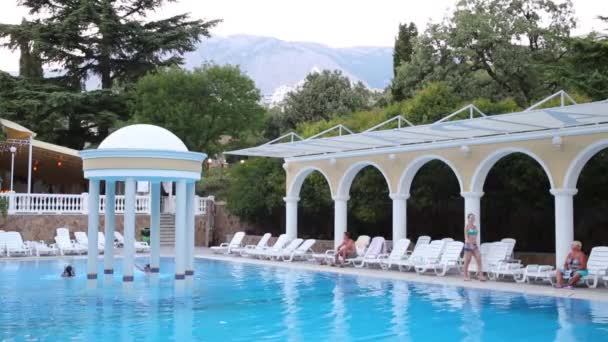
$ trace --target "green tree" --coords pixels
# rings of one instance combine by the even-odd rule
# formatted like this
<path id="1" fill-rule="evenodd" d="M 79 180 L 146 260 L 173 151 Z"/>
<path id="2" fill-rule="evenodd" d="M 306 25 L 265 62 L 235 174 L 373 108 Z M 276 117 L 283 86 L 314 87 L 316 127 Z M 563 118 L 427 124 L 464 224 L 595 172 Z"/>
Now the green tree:
<path id="1" fill-rule="evenodd" d="M 414 45 L 414 41 L 418 34 L 417 26 L 411 22 L 408 24 L 399 24 L 398 33 L 397 37 L 395 39 L 393 55 L 393 74 L 395 78 L 397 75 L 399 66 L 402 64 L 411 62 Z M 395 83 L 396 88 L 391 88 L 391 92 L 395 101 L 400 101 L 404 99 L 403 95 L 404 91 L 399 88 L 400 83 Z"/>
<path id="2" fill-rule="evenodd" d="M 234 66 L 206 65 L 193 71 L 188 71 L 177 68 L 172 68 L 145 76 L 136 85 L 134 99 L 134 121 L 159 125 L 170 130 L 180 137 L 189 148 L 196 151 L 204 151 L 210 155 L 222 151 L 223 144 L 229 140 L 233 141 L 245 137 L 258 128 L 263 120 L 264 110 L 259 104 L 261 96 L 253 81 Z"/>
<path id="3" fill-rule="evenodd" d="M 281 227 L 277 226 L 278 222 L 283 222 L 282 218 L 284 214 L 284 203 L 283 198 L 285 191 L 285 172 L 281 166 L 282 162 L 278 159 L 262 158 L 248 159 L 245 163 L 234 166 L 230 172 L 230 184 L 227 193 L 227 209 L 232 213 L 249 222 L 270 224 L 269 229 L 274 228 L 276 232 L 281 231 Z"/>
<path id="4" fill-rule="evenodd" d="M 413 41 L 418 34 L 417 26 L 412 22 L 408 24 L 399 24 L 398 33 L 397 37 L 395 39 L 393 55 L 393 70 L 395 76 L 397 69 L 403 62 L 410 62 L 413 51 Z"/>
<path id="5" fill-rule="evenodd" d="M 321 120 L 327 120 L 333 115 L 344 115 L 358 110 L 370 108 L 372 105 L 373 94 L 361 83 L 351 84 L 351 81 L 338 70 L 330 71 L 325 70 L 319 73 L 312 73 L 307 76 L 304 83 L 298 90 L 288 93 L 283 105 L 283 114 L 277 118 L 280 120 L 279 126 L 284 130 L 293 129 L 300 123 Z"/>
<path id="6" fill-rule="evenodd" d="M 466 99 L 482 96 L 495 100 L 506 97 L 513 97 L 520 106 L 526 106 L 535 99 L 549 94 L 565 86 L 558 82 L 547 82 L 547 73 L 552 65 L 556 65 L 562 61 L 571 30 L 575 25 L 571 1 L 559 3 L 549 0 L 461 0 L 449 20 L 441 24 L 431 25 L 415 43 L 411 63 L 405 63 L 398 68 L 393 87 L 402 89 L 405 97 L 411 96 L 414 90 L 419 88 L 429 81 L 440 81 L 445 82 Z"/>
<path id="7" fill-rule="evenodd" d="M 183 14 L 156 21 L 146 21 L 147 15 L 169 1 L 159 0 L 106 0 L 84 1 L 60 0 L 23 0 L 18 3 L 30 9 L 30 14 L 38 16 L 38 19 L 18 25 L 0 24 L 0 37 L 10 37 L 5 45 L 12 49 L 23 48 L 25 39 L 40 52 L 45 63 L 56 63 L 67 76 L 82 82 L 92 75 L 100 76 L 102 89 L 111 89 L 115 81 L 126 83 L 131 82 L 157 67 L 175 65 L 182 62 L 181 54 L 195 49 L 195 45 L 201 37 L 209 35 L 209 29 L 216 25 L 219 21 L 190 20 L 187 14 Z"/>
<path id="8" fill-rule="evenodd" d="M 40 139 L 76 149 L 82 149 L 88 144 L 97 144 L 106 136 L 99 133 L 99 127 L 110 128 L 118 120 L 126 120 L 128 116 L 127 99 L 124 95 L 107 90 L 99 90 L 88 92 L 74 92 L 62 86 L 47 80 L 33 82 L 30 78 L 15 77 L 0 71 L 0 112 L 8 119 L 19 123 L 35 131 Z"/>

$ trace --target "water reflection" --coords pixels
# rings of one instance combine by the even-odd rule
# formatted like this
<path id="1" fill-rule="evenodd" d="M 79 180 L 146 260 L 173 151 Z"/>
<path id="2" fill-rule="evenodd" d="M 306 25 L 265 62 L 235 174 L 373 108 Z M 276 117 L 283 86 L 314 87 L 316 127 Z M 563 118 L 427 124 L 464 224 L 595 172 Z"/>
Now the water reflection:
<path id="1" fill-rule="evenodd" d="M 335 281 L 335 285 L 333 289 L 333 295 L 331 316 L 335 318 L 332 326 L 332 335 L 334 340 L 339 341 L 344 341 L 348 339 L 348 326 L 346 322 L 346 309 L 344 301 L 344 279 L 341 277 L 339 275 Z"/>
<path id="2" fill-rule="evenodd" d="M 570 303 L 570 299 L 560 298 L 556 300 L 557 311 L 558 317 L 558 328 L 556 334 L 555 341 L 575 341 L 574 332 L 574 327 L 568 316 L 568 307 Z"/>
<path id="3" fill-rule="evenodd" d="M 283 297 L 283 303 L 284 307 L 283 312 L 283 321 L 286 328 L 287 337 L 288 341 L 299 341 L 302 339 L 299 335 L 299 324 L 297 315 L 299 310 L 298 305 L 298 295 L 299 297 L 298 288 L 299 276 L 302 272 L 292 271 L 288 271 L 277 274 L 277 278 L 281 281 Z"/>
<path id="4" fill-rule="evenodd" d="M 464 289 L 465 304 L 462 310 L 462 322 L 461 329 L 464 334 L 463 341 L 482 341 L 483 339 L 484 322 L 481 318 L 482 308 L 482 294 L 479 290 Z"/>
<path id="5" fill-rule="evenodd" d="M 409 340 L 410 336 L 408 319 L 409 303 L 409 298 L 410 294 L 408 284 L 402 281 L 394 281 L 392 285 L 392 321 L 391 319 L 393 334 L 398 337 Z"/>

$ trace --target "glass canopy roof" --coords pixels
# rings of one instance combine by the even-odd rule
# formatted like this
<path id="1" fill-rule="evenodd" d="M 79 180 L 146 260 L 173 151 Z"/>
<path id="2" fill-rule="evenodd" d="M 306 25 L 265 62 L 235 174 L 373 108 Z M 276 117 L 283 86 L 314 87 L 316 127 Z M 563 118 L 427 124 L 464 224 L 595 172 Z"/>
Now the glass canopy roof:
<path id="1" fill-rule="evenodd" d="M 511 136 L 515 141 L 518 134 L 539 131 L 554 131 L 557 136 L 560 130 L 571 127 L 608 124 L 608 101 L 578 104 L 566 93 L 561 91 L 521 112 L 496 115 L 486 115 L 472 105 L 467 106 L 434 123 L 415 126 L 400 116 L 395 117 L 360 133 L 354 133 L 342 125 L 338 125 L 311 137 L 304 139 L 294 133 L 290 133 L 260 146 L 227 152 L 233 155 L 289 158 L 356 151 L 439 142 L 457 141 L 461 140 L 473 143 L 474 139 L 495 136 Z M 557 97 L 561 98 L 561 107 L 540 108 L 549 101 Z M 450 120 L 467 113 L 469 119 Z M 566 105 L 566 101 L 572 104 Z"/>

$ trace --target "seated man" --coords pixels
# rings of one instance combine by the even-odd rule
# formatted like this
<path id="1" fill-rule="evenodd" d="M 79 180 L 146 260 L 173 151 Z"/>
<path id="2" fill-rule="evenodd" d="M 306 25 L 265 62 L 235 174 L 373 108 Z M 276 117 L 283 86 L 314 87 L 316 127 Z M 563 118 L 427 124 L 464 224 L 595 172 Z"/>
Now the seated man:
<path id="1" fill-rule="evenodd" d="M 571 251 L 568 255 L 564 264 L 564 267 L 556 272 L 556 283 L 555 287 L 560 288 L 564 287 L 563 284 L 563 277 L 567 274 L 570 278 L 566 287 L 567 288 L 573 288 L 581 278 L 588 274 L 587 267 L 587 258 L 582 250 L 582 243 L 579 241 L 573 241 L 571 247 Z"/>
<path id="2" fill-rule="evenodd" d="M 335 263 L 338 263 L 340 257 L 342 257 L 342 261 L 341 266 L 345 263 L 347 258 L 355 258 L 357 255 L 355 243 L 351 238 L 349 232 L 345 232 L 344 235 L 342 244 L 337 247 L 335 257 Z"/>

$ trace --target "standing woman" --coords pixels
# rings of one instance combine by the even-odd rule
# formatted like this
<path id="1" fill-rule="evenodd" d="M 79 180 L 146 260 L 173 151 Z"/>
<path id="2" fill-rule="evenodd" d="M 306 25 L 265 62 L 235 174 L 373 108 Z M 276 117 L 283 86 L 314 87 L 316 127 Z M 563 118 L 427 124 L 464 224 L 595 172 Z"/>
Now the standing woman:
<path id="1" fill-rule="evenodd" d="M 481 256 L 478 244 L 477 243 L 478 230 L 475 224 L 475 216 L 472 212 L 467 215 L 467 222 L 465 226 L 464 233 L 464 280 L 469 282 L 469 265 L 472 257 L 474 257 L 476 261 L 477 265 L 478 279 L 481 281 L 485 281 L 484 275 L 483 277 Z"/>

